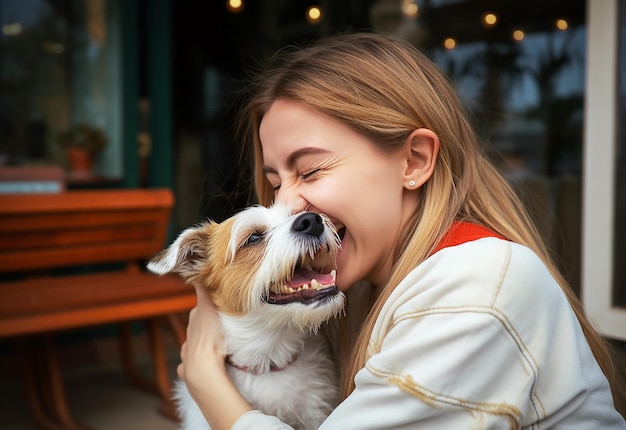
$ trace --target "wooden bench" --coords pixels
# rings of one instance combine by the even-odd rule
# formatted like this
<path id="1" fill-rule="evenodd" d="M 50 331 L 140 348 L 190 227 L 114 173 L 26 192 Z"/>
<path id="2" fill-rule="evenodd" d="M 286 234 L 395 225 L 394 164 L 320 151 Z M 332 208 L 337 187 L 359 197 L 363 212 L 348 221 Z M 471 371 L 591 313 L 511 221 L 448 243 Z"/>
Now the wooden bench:
<path id="1" fill-rule="evenodd" d="M 174 316 L 195 306 L 195 291 L 175 276 L 158 277 L 143 270 L 144 263 L 166 245 L 169 216 L 174 198 L 169 190 L 101 190 L 96 191 L 72 191 L 56 194 L 0 195 L 0 338 L 13 339 L 24 368 L 24 380 L 29 403 L 35 419 L 42 428 L 66 429 L 83 428 L 71 415 L 66 400 L 52 337 L 55 332 L 103 324 L 122 323 L 121 343 L 123 364 L 131 380 L 156 392 L 166 399 L 170 396 L 166 358 L 158 327 L 159 319 L 167 318 L 175 330 L 176 340 L 181 343 L 184 337 L 184 325 Z M 146 381 L 134 368 L 128 321 L 147 320 L 155 371 L 155 381 Z"/>

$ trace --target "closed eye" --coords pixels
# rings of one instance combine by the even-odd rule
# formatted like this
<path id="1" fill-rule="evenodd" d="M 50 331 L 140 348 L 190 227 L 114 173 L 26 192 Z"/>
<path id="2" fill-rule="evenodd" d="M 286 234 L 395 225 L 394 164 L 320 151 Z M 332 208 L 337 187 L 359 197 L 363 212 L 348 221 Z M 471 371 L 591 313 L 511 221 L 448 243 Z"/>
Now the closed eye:
<path id="1" fill-rule="evenodd" d="M 315 175 L 315 174 L 319 173 L 321 169 L 314 169 L 310 171 L 301 175 L 301 179 L 305 180 L 309 179 Z"/>

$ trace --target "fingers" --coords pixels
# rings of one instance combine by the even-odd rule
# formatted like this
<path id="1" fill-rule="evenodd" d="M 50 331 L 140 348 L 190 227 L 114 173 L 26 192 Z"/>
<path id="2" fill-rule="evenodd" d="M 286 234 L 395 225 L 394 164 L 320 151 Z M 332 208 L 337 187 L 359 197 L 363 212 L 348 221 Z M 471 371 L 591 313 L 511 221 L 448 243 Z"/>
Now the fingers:
<path id="1" fill-rule="evenodd" d="M 224 360 L 225 350 L 219 315 L 205 287 L 196 286 L 197 302 L 196 307 L 190 310 L 186 333 L 186 339 L 181 346 L 180 353 L 181 362 L 176 369 L 178 376 L 187 383 L 193 382 L 186 379 L 201 380 L 201 375 L 217 366 L 224 367 Z"/>
<path id="2" fill-rule="evenodd" d="M 184 342 L 181 347 L 180 353 L 180 357 L 181 361 L 184 361 L 186 356 L 187 343 L 185 342 Z"/>
<path id="3" fill-rule="evenodd" d="M 197 307 L 195 307 L 191 309 L 189 313 L 187 326 L 186 331 L 186 339 L 190 339 L 189 338 L 191 334 L 190 331 L 192 328 L 192 324 L 195 318 L 196 313 L 197 311 Z M 186 344 L 186 340 L 183 344 L 184 345 Z M 181 350 L 182 352 L 182 348 L 181 346 Z"/>
<path id="4" fill-rule="evenodd" d="M 208 311 L 213 312 L 216 310 L 210 297 L 207 291 L 204 287 L 195 284 L 195 288 L 197 297 L 197 303 L 196 307 L 204 311 Z"/>

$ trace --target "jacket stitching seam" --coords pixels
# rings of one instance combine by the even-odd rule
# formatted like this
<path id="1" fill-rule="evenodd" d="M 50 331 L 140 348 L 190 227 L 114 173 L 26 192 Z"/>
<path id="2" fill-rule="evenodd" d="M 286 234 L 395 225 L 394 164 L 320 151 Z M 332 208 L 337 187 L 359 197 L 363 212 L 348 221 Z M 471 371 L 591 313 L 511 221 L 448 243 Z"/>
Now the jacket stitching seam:
<path id="1" fill-rule="evenodd" d="M 511 246 L 509 242 L 505 242 L 506 244 L 506 252 L 505 261 L 502 268 L 496 290 L 495 289 L 493 300 L 492 298 L 491 307 L 495 309 L 495 304 L 504 283 L 504 280 L 508 271 L 511 259 L 511 252 L 512 254 Z"/>
<path id="2" fill-rule="evenodd" d="M 516 407 L 506 404 L 484 403 L 478 403 L 467 400 L 445 395 L 428 389 L 414 382 L 410 376 L 391 372 L 386 372 L 378 369 L 367 363 L 366 367 L 373 375 L 386 380 L 408 394 L 423 401 L 428 404 L 434 407 L 438 403 L 451 405 L 482 412 L 492 415 L 503 416 L 509 419 L 512 428 L 517 429 L 521 428 L 521 412 Z"/>
<path id="3" fill-rule="evenodd" d="M 388 332 L 400 322 L 410 319 L 414 319 L 430 315 L 452 313 L 479 313 L 491 315 L 498 320 L 506 331 L 514 341 L 521 353 L 532 369 L 534 380 L 533 387 L 538 378 L 538 364 L 529 350 L 506 316 L 493 307 L 485 307 L 476 306 L 472 307 L 466 306 L 461 306 L 457 307 L 443 307 L 433 308 L 407 313 L 399 317 L 393 319 Z M 535 414 L 538 419 L 545 417 L 545 410 L 534 389 L 533 389 L 530 395 Z M 378 348 L 379 353 L 382 348 Z"/>

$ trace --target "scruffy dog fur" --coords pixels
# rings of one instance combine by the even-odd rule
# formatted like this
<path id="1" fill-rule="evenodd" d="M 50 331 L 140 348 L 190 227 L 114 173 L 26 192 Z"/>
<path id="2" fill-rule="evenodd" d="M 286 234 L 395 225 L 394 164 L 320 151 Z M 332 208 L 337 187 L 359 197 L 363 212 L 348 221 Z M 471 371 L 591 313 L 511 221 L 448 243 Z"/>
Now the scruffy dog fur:
<path id="1" fill-rule="evenodd" d="M 345 297 L 335 286 L 335 262 L 340 243 L 332 223 L 323 215 L 307 212 L 292 214 L 289 208 L 278 206 L 269 207 L 253 206 L 220 223 L 206 222 L 183 231 L 172 245 L 154 258 L 148 265 L 149 270 L 158 274 L 173 272 L 180 274 L 188 283 L 205 287 L 218 310 L 223 328 L 228 370 L 235 384 L 252 407 L 279 418 L 297 429 L 316 429 L 338 402 L 337 375 L 326 344 L 316 333 L 322 324 L 342 311 Z M 175 394 L 183 429 L 205 429 L 210 428 L 182 382 L 178 380 Z"/>

